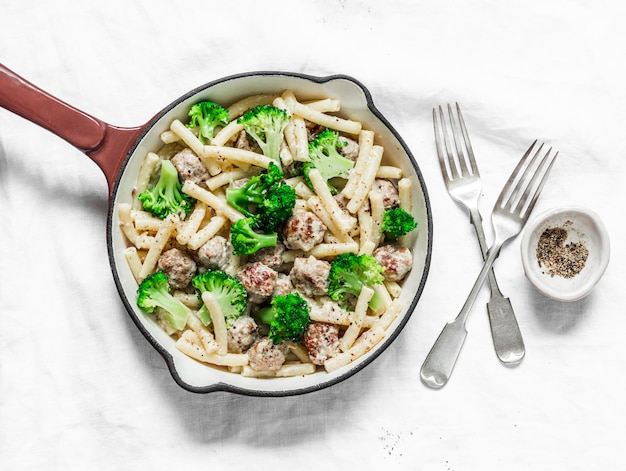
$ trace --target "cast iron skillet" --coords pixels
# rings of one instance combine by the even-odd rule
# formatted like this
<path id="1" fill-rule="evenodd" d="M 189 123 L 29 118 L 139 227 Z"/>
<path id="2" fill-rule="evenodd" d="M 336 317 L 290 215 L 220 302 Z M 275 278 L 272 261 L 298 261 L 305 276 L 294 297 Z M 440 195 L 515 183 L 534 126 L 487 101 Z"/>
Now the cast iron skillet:
<path id="1" fill-rule="evenodd" d="M 128 128 L 112 126 L 69 105 L 40 89 L 0 64 L 0 106 L 56 134 L 83 152 L 100 167 L 108 183 L 109 201 L 107 228 L 108 255 L 115 283 L 123 303 L 136 326 L 150 343 L 163 357 L 175 381 L 183 388 L 193 392 L 205 393 L 219 390 L 258 396 L 283 396 L 307 393 L 333 385 L 355 374 L 381 354 L 398 335 L 408 321 L 421 295 L 429 271 L 432 247 L 432 217 L 426 187 L 417 163 L 401 137 L 375 107 L 369 92 L 359 81 L 344 75 L 317 77 L 295 73 L 262 71 L 229 76 L 208 83 L 180 97 L 158 113 L 145 125 Z M 414 266 L 404 285 L 401 296 L 405 302 L 406 308 L 391 327 L 386 338 L 362 358 L 331 374 L 322 372 L 304 377 L 263 379 L 248 378 L 198 363 L 177 351 L 172 339 L 136 307 L 136 283 L 123 256 L 126 243 L 120 227 L 116 209 L 118 204 L 131 201 L 131 193 L 142 161 L 147 152 L 161 147 L 160 136 L 173 119 L 186 120 L 189 106 L 206 98 L 227 105 L 246 96 L 261 93 L 279 93 L 290 88 L 301 99 L 327 97 L 341 99 L 343 116 L 363 122 L 365 127 L 376 132 L 376 141 L 385 147 L 385 161 L 400 166 L 413 183 L 413 212 L 420 224 L 409 242 L 414 255 Z"/>

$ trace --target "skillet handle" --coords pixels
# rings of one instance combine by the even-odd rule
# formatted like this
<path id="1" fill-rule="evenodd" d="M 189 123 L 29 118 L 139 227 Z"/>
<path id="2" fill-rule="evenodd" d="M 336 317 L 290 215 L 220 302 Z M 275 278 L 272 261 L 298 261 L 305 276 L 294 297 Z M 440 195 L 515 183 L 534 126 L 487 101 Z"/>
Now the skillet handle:
<path id="1" fill-rule="evenodd" d="M 110 125 L 81 111 L 49 94 L 21 77 L 0 63 L 0 106 L 50 131 L 68 142 L 86 154 L 101 168 L 106 178 L 110 195 L 122 163 L 129 149 L 139 136 L 144 127 L 122 128 Z"/>

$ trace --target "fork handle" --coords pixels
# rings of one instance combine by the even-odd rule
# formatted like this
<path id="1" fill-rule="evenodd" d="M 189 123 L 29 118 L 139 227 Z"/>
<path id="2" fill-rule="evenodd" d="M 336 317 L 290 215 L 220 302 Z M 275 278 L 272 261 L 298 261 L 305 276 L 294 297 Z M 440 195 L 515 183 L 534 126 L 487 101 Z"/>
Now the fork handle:
<path id="1" fill-rule="evenodd" d="M 453 321 L 446 324 L 427 356 L 421 368 L 420 373 L 421 379 L 424 384 L 434 389 L 440 389 L 448 382 L 457 359 L 467 336 L 467 331 L 464 323 L 462 319 L 457 318 Z"/>
<path id="2" fill-rule="evenodd" d="M 488 248 L 483 227 L 481 214 L 477 208 L 469 209 L 470 221 L 474 228 L 479 244 L 483 260 L 485 261 Z M 492 296 L 496 294 L 503 297 L 498 285 L 493 268 L 491 268 L 489 272 L 488 277 L 492 292 Z"/>
<path id="3" fill-rule="evenodd" d="M 420 372 L 421 380 L 426 386 L 437 389 L 442 388 L 449 380 L 467 335 L 466 322 L 479 290 L 486 280 L 488 270 L 490 269 L 498 255 L 502 243 L 497 241 L 490 250 L 481 270 L 465 303 L 456 318 L 452 321 L 447 323 L 435 342 L 422 365 Z"/>
<path id="4" fill-rule="evenodd" d="M 492 295 L 487 305 L 487 309 L 495 352 L 499 360 L 506 365 L 514 365 L 519 363 L 525 355 L 525 347 L 522 336 L 510 299 L 505 297 L 499 289 L 493 267 L 489 269 L 488 277 Z M 488 249 L 485 238 L 481 215 L 478 209 L 471 209 L 470 214 L 470 221 L 474 227 L 484 260 Z"/>

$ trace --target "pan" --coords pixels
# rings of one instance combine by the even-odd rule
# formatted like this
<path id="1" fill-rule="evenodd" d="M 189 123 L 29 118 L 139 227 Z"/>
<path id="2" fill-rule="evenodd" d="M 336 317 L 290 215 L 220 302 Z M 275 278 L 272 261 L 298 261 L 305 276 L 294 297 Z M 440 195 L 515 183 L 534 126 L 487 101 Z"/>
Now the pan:
<path id="1" fill-rule="evenodd" d="M 34 85 L 0 63 L 0 106 L 52 132 L 83 152 L 100 167 L 108 185 L 109 201 L 106 236 L 109 260 L 114 282 L 128 314 L 146 339 L 164 359 L 173 378 L 182 388 L 197 393 L 224 391 L 253 396 L 285 396 L 308 393 L 334 385 L 356 374 L 381 354 L 398 336 L 415 310 L 427 280 L 432 250 L 432 215 L 426 186 L 418 164 L 403 139 L 374 105 L 371 94 L 360 81 L 345 75 L 319 77 L 297 73 L 274 71 L 258 71 L 227 76 L 204 84 L 171 102 L 144 124 L 136 127 L 120 127 L 109 124 L 70 105 Z M 296 96 L 308 99 L 323 97 L 338 98 L 342 104 L 341 116 L 361 122 L 375 133 L 377 142 L 384 146 L 387 163 L 400 167 L 412 183 L 412 211 L 419 224 L 419 229 L 410 239 L 409 248 L 413 251 L 414 263 L 400 295 L 405 307 L 388 330 L 385 338 L 361 358 L 332 373 L 320 372 L 302 377 L 282 378 L 248 378 L 202 364 L 184 355 L 175 348 L 174 340 L 136 306 L 137 285 L 123 254 L 127 246 L 117 214 L 117 205 L 129 203 L 141 164 L 146 154 L 162 145 L 160 136 L 174 119 L 186 121 L 189 108 L 195 103 L 207 99 L 227 105 L 249 95 L 265 93 L 279 94 L 285 90 L 293 90 Z"/>

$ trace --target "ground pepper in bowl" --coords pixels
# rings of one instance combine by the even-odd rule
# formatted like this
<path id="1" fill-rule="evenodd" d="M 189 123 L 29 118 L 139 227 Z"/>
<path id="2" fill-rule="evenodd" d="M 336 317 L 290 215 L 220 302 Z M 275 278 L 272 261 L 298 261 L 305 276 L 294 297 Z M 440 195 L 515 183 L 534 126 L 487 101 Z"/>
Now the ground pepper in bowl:
<path id="1" fill-rule="evenodd" d="M 536 254 L 539 266 L 543 268 L 544 272 L 553 277 L 558 276 L 565 278 L 572 278 L 579 274 L 585 266 L 589 254 L 589 250 L 582 241 L 566 243 L 568 236 L 568 232 L 566 227 L 551 227 L 544 230 L 541 235 L 537 245 Z"/>

